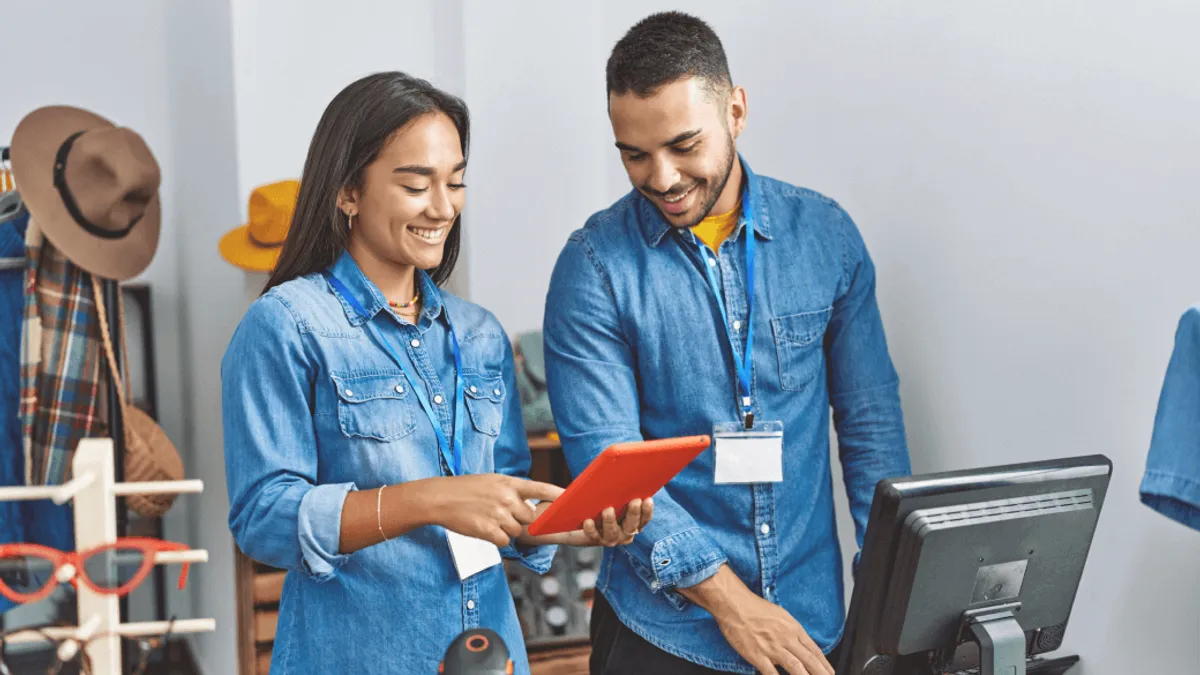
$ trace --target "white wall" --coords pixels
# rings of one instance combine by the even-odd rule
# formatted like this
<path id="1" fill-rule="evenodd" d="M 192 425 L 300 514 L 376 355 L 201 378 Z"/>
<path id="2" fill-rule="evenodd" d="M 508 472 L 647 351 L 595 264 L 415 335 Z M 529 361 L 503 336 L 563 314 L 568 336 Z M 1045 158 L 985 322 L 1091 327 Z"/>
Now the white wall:
<path id="1" fill-rule="evenodd" d="M 470 299 L 494 311 L 510 334 L 541 327 L 545 293 L 555 260 L 569 234 L 593 212 L 610 201 L 605 169 L 611 143 L 604 96 L 604 59 L 607 48 L 599 30 L 605 12 L 599 3 L 564 3 L 547 0 L 529 2 L 467 0 L 465 17 L 466 99 L 472 114 L 472 139 L 464 230 L 469 235 L 468 260 Z"/>
<path id="2" fill-rule="evenodd" d="M 858 221 L 879 268 L 879 294 L 902 387 L 914 465 L 919 473 L 1097 452 L 1112 457 L 1116 471 L 1064 647 L 1083 655 L 1085 675 L 1137 672 L 1192 672 L 1200 627 L 1200 538 L 1138 504 L 1137 489 L 1176 319 L 1200 294 L 1198 205 L 1200 85 L 1193 75 L 1200 62 L 1200 10 L 1191 2 L 935 3 L 891 4 L 665 2 L 618 0 L 563 9 L 539 6 L 532 16 L 510 4 L 468 2 L 467 20 L 487 29 L 468 33 L 468 96 L 479 129 L 504 130 L 478 136 L 472 167 L 472 223 L 487 218 L 486 245 L 471 250 L 472 297 L 495 311 L 511 330 L 533 327 L 557 249 L 587 215 L 628 189 L 607 126 L 595 123 L 603 111 L 603 64 L 609 48 L 633 23 L 653 10 L 682 7 L 711 21 L 724 41 L 735 80 L 749 89 L 749 126 L 739 146 L 757 171 L 822 191 L 840 201 Z M 501 53 L 504 44 L 534 45 Z"/>
<path id="3" fill-rule="evenodd" d="M 232 541 L 226 522 L 228 511 L 220 428 L 219 354 L 240 314 L 236 301 L 240 288 L 237 278 L 223 267 L 216 249 L 220 235 L 243 218 L 238 195 L 231 9 L 230 0 L 172 0 L 167 6 L 170 121 L 178 158 L 172 173 L 181 187 L 173 217 L 180 236 L 178 260 L 182 282 L 181 305 L 184 320 L 183 369 L 189 475 L 205 480 L 205 493 L 194 498 L 189 542 L 209 549 L 209 562 L 192 570 L 195 615 L 216 618 L 216 632 L 198 635 L 193 638 L 196 657 L 205 674 L 236 673 L 237 616 L 234 598 L 234 557 Z"/>
<path id="4" fill-rule="evenodd" d="M 238 143 L 239 193 L 243 203 L 256 185 L 286 178 L 298 178 L 316 125 L 326 106 L 341 89 L 360 77 L 382 70 L 399 69 L 420 77 L 434 77 L 433 0 L 419 0 L 399 3 L 353 0 L 339 3 L 336 8 L 317 0 L 298 2 L 283 0 L 234 0 L 234 57 Z"/>

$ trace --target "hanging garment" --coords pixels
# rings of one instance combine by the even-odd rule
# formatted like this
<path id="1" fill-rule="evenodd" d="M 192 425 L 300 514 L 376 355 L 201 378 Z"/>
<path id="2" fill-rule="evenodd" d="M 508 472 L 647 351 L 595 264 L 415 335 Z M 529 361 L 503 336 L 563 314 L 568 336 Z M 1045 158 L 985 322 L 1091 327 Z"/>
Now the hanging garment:
<path id="1" fill-rule="evenodd" d="M 1146 468 L 1140 490 L 1142 502 L 1160 513 L 1193 529 L 1200 530 L 1200 304 L 1191 308 L 1183 315 L 1177 329 L 1174 349 L 1168 367 L 1159 401 Z"/>
<path id="2" fill-rule="evenodd" d="M 19 194 L 14 191 L 6 191 L 0 187 L 0 225 L 13 223 L 12 227 L 5 228 L 3 247 L 0 251 L 0 271 L 13 270 L 23 270 L 25 266 L 24 245 L 23 241 L 26 224 L 28 220 L 28 212 Z"/>
<path id="3" fill-rule="evenodd" d="M 21 429 L 18 413 L 20 382 L 20 319 L 23 309 L 22 268 L 0 268 L 0 486 L 24 485 L 24 461 L 22 452 Z M 5 215 L 0 215 L 0 260 L 11 259 L 24 260 L 24 241 L 29 215 L 23 207 Z M 0 502 L 0 544 L 25 541 L 21 502 Z M 0 597 L 0 613 L 8 610 L 14 603 Z"/>
<path id="4" fill-rule="evenodd" d="M 66 259 L 39 231 L 36 220 L 31 220 L 26 239 L 26 253 L 29 265 L 26 271 L 22 344 L 22 381 L 20 406 L 24 447 L 26 482 L 31 485 L 61 484 L 66 479 L 72 454 L 80 440 L 93 434 L 102 424 L 100 407 L 102 346 L 89 275 Z"/>

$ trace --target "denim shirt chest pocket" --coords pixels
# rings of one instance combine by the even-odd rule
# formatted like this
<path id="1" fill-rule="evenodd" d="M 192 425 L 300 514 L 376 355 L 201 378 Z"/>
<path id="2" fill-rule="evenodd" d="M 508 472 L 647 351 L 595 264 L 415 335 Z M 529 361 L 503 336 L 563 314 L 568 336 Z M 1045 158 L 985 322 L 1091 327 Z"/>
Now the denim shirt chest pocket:
<path id="1" fill-rule="evenodd" d="M 826 309 L 782 316 L 772 319 L 771 324 L 777 351 L 781 388 L 787 391 L 802 391 L 821 372 L 824 362 L 823 338 L 832 313 L 832 306 Z"/>
<path id="2" fill-rule="evenodd" d="M 336 394 L 338 423 L 343 436 L 372 439 L 382 441 L 394 441 L 410 434 L 415 430 L 417 421 L 414 413 L 409 384 L 402 372 L 398 370 L 392 371 L 379 371 L 367 373 L 330 373 Z"/>
<path id="3" fill-rule="evenodd" d="M 465 402 L 472 425 L 479 433 L 493 438 L 498 436 L 501 430 L 504 412 L 503 406 L 506 398 L 506 390 L 501 374 L 488 372 L 482 373 L 464 372 L 463 378 L 464 384 Z"/>

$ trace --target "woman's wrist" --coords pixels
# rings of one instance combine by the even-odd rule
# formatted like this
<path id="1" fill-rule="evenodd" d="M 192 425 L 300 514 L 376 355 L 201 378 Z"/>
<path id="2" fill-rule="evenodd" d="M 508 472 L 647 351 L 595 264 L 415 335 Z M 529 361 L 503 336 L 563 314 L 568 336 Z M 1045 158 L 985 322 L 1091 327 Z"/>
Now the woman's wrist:
<path id="1" fill-rule="evenodd" d="M 380 520 L 387 539 L 395 538 L 420 527 L 439 524 L 439 515 L 444 513 L 441 503 L 446 493 L 445 486 L 441 484 L 445 478 L 430 478 L 391 485 L 384 488 L 380 502 Z"/>

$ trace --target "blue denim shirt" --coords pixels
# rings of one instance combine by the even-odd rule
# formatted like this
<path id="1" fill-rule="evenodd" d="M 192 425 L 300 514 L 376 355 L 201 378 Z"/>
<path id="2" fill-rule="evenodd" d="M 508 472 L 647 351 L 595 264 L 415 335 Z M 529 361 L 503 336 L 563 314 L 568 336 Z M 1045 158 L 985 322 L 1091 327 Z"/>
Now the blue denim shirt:
<path id="1" fill-rule="evenodd" d="M 287 570 L 271 667 L 272 675 L 323 673 L 434 673 L 449 643 L 464 629 L 482 626 L 498 631 L 511 650 L 519 672 L 529 672 L 520 630 L 504 569 L 499 565 L 459 582 L 442 527 L 428 526 L 348 555 L 339 554 L 341 508 L 348 492 L 448 474 L 431 424 L 399 367 L 322 274 L 313 274 L 277 286 L 253 303 L 232 338 L 222 364 L 224 438 L 231 529 L 238 545 L 251 558 Z M 456 378 L 446 318 L 448 312 L 461 345 L 468 420 L 463 420 L 463 463 L 466 473 L 499 472 L 523 477 L 531 464 L 515 388 L 512 348 L 498 321 L 488 311 L 439 290 L 425 274 L 419 276 L 425 305 L 417 326 L 399 321 L 349 254 L 343 254 L 330 270 L 346 285 L 419 378 L 431 401 L 440 396 L 436 414 L 447 438 L 452 434 Z M 501 552 L 542 574 L 550 567 L 554 546 L 519 551 L 511 546 Z"/>
<path id="2" fill-rule="evenodd" d="M 657 495 L 654 519 L 631 545 L 607 551 L 597 585 L 625 625 L 665 651 L 710 668 L 745 673 L 756 671 L 727 644 L 711 615 L 673 590 L 703 582 L 725 562 L 752 590 L 789 611 L 825 651 L 839 643 L 843 624 L 842 564 L 836 535 L 829 448 L 829 411 L 832 404 L 845 480 L 860 545 L 875 485 L 881 479 L 910 473 L 896 374 L 890 359 L 875 295 L 875 271 L 855 225 L 837 204 L 819 194 L 753 174 L 743 161 L 757 236 L 752 392 L 755 418 L 784 422 L 783 483 L 746 485 L 714 484 L 714 454 L 707 449 Z M 633 191 L 572 235 L 553 272 L 545 319 L 546 362 L 553 409 L 571 470 L 578 475 L 605 447 L 620 441 L 711 433 L 714 424 L 740 420 L 735 365 L 716 299 L 706 280 L 699 243 L 690 230 L 673 229 L 647 199 Z M 746 345 L 745 217 L 719 251 L 719 267 L 729 319 L 742 351 Z"/>
<path id="3" fill-rule="evenodd" d="M 1200 530 L 1200 305 L 1189 309 L 1180 320 L 1176 334 L 1175 344 L 1161 391 L 1145 472 L 1140 490 L 1142 502 L 1160 513 L 1196 530 Z"/>

